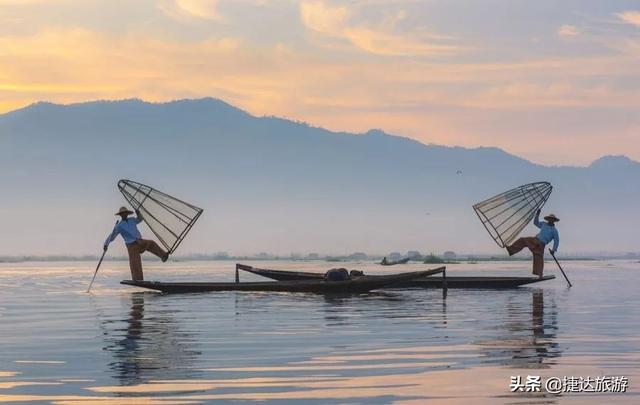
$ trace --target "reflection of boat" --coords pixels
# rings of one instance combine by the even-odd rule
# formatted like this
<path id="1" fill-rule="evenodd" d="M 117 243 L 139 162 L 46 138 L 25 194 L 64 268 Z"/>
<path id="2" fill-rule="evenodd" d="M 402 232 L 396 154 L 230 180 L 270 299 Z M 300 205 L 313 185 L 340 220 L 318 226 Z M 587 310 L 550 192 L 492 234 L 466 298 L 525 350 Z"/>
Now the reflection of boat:
<path id="1" fill-rule="evenodd" d="M 392 261 L 387 260 L 387 257 L 384 257 L 380 263 L 381 265 L 388 266 L 400 264 L 405 264 L 409 262 L 411 258 L 409 257 L 403 258 L 398 260 Z"/>
<path id="2" fill-rule="evenodd" d="M 443 269 L 438 269 L 387 275 L 363 276 L 341 281 L 326 281 L 322 279 L 307 279 L 284 281 L 256 282 L 210 282 L 161 282 L 124 280 L 121 284 L 129 285 L 161 291 L 167 293 L 179 293 L 221 291 L 243 291 L 288 292 L 333 293 L 361 293 L 366 292 L 412 279 L 444 272 Z"/>
<path id="3" fill-rule="evenodd" d="M 489 289 L 514 288 L 523 285 L 554 279 L 554 275 L 549 275 L 542 278 L 534 277 L 479 277 L 451 276 L 446 276 L 447 288 L 478 288 Z M 280 281 L 323 279 L 324 273 L 303 272 L 265 269 L 263 269 L 239 264 L 236 268 L 258 275 Z M 394 284 L 393 288 L 409 287 L 438 288 L 442 288 L 442 279 L 438 277 L 420 277 Z M 433 271 L 445 269 L 443 267 L 439 267 Z"/>

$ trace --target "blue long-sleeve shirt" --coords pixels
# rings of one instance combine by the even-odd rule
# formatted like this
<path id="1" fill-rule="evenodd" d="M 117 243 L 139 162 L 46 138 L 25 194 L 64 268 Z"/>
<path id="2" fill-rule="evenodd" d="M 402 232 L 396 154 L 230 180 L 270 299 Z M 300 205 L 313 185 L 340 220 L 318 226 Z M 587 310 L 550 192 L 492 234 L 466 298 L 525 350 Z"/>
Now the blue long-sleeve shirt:
<path id="1" fill-rule="evenodd" d="M 143 220 L 138 217 L 130 217 L 126 219 L 128 220 L 118 222 L 115 226 L 112 232 L 105 241 L 104 246 L 108 246 L 118 235 L 121 235 L 125 242 L 125 244 L 130 244 L 141 238 L 141 234 L 137 227 L 137 225 Z"/>
<path id="2" fill-rule="evenodd" d="M 552 250 L 557 252 L 559 245 L 559 234 L 557 228 L 547 222 L 540 222 L 539 218 L 537 215 L 534 219 L 534 225 L 541 229 L 537 236 L 540 241 L 546 245 L 553 240 L 554 242 Z"/>

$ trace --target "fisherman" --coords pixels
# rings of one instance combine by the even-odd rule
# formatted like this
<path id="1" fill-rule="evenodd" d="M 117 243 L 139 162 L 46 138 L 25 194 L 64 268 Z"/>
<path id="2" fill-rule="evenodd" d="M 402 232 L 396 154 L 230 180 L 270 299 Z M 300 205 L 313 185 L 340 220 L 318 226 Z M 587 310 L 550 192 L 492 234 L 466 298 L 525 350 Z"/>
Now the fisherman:
<path id="1" fill-rule="evenodd" d="M 544 250 L 546 245 L 553 240 L 554 243 L 551 252 L 553 254 L 558 251 L 559 243 L 559 234 L 555 224 L 560 219 L 553 214 L 550 214 L 544 217 L 547 222 L 539 222 L 540 209 L 538 210 L 534 219 L 534 225 L 541 229 L 536 237 L 523 237 L 518 239 L 511 245 L 506 247 L 510 257 L 519 252 L 525 247 L 529 248 L 533 256 L 533 274 L 542 278 L 543 274 L 544 260 Z"/>
<path id="2" fill-rule="evenodd" d="M 112 232 L 106 240 L 103 247 L 104 251 L 108 250 L 108 245 L 120 234 L 124 240 L 127 248 L 132 280 L 141 282 L 144 278 L 142 265 L 141 254 L 148 251 L 159 257 L 163 263 L 167 261 L 169 254 L 162 249 L 155 241 L 142 239 L 141 234 L 136 225 L 142 221 L 142 217 L 139 211 L 136 211 L 136 217 L 128 217 L 134 213 L 125 207 L 121 207 L 115 215 L 121 216 L 121 220 L 117 223 Z"/>

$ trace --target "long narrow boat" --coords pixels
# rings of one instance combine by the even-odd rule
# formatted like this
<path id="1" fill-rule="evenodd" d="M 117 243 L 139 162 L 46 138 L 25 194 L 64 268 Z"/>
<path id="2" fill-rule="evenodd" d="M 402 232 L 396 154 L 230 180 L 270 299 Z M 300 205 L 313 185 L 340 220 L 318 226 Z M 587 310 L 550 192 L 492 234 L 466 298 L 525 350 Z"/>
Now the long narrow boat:
<path id="1" fill-rule="evenodd" d="M 310 279 L 283 281 L 256 282 L 165 282 L 123 280 L 121 284 L 145 288 L 160 291 L 166 293 L 183 293 L 217 291 L 255 291 L 288 292 L 299 292 L 329 294 L 341 294 L 364 293 L 390 285 L 416 278 L 420 278 L 444 272 L 440 268 L 437 272 L 432 270 L 402 273 L 393 275 L 377 276 L 363 276 L 343 281 L 326 281 L 322 279 Z"/>
<path id="2" fill-rule="evenodd" d="M 380 265 L 386 266 L 390 266 L 400 264 L 404 264 L 408 263 L 411 259 L 410 257 L 406 257 L 398 260 L 392 261 L 387 260 L 387 259 L 385 256 L 380 263 Z"/>
<path id="3" fill-rule="evenodd" d="M 554 279 L 555 275 L 549 275 L 541 278 L 535 277 L 483 277 L 449 276 L 446 277 L 447 288 L 491 289 L 515 288 L 520 286 L 539 282 Z M 241 264 L 236 264 L 237 269 L 246 271 L 258 275 L 276 280 L 306 280 L 323 279 L 324 275 L 320 273 L 289 271 L 279 270 L 263 269 Z M 429 277 L 416 277 L 416 278 L 396 283 L 391 287 L 395 288 L 443 288 L 442 279 Z M 445 269 L 443 267 L 434 270 Z"/>

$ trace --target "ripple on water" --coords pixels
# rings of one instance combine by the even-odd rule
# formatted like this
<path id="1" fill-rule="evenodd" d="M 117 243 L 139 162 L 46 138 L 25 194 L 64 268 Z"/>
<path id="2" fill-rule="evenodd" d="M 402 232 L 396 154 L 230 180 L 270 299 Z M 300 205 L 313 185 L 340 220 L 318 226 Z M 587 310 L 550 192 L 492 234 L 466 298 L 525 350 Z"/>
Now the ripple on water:
<path id="1" fill-rule="evenodd" d="M 633 286 L 638 280 L 637 264 L 614 262 L 612 268 L 591 262 L 566 265 L 576 287 L 568 291 L 559 279 L 540 286 L 507 291 L 450 290 L 446 301 L 437 290 L 405 290 L 346 297 L 335 297 L 304 294 L 224 293 L 165 296 L 122 287 L 117 284 L 126 272 L 126 263 L 108 263 L 100 274 L 93 294 L 84 294 L 94 263 L 0 265 L 0 284 L 11 286 L 0 298 L 0 316 L 3 320 L 0 361 L 0 401 L 33 401 L 67 403 L 129 403 L 132 396 L 140 403 L 197 403 L 215 400 L 241 400 L 384 403 L 392 402 L 421 403 L 430 398 L 455 403 L 472 399 L 479 403 L 513 402 L 519 400 L 507 391 L 510 375 L 538 373 L 545 376 L 621 374 L 637 379 L 640 348 L 639 317 L 633 306 L 640 296 Z M 162 279 L 231 280 L 233 264 L 222 262 L 186 262 L 147 266 L 147 273 Z M 483 271 L 493 274 L 514 274 L 518 265 L 494 263 L 452 266 L 448 274 Z M 269 263 L 269 267 L 311 269 L 335 266 L 320 263 Z M 379 266 L 351 263 L 344 266 L 364 268 L 369 273 L 381 272 Z M 632 384 L 632 392 L 609 399 L 637 400 L 638 391 Z M 543 403 L 556 401 L 543 394 L 522 400 Z M 580 402 L 598 402 L 593 397 L 581 396 Z"/>

